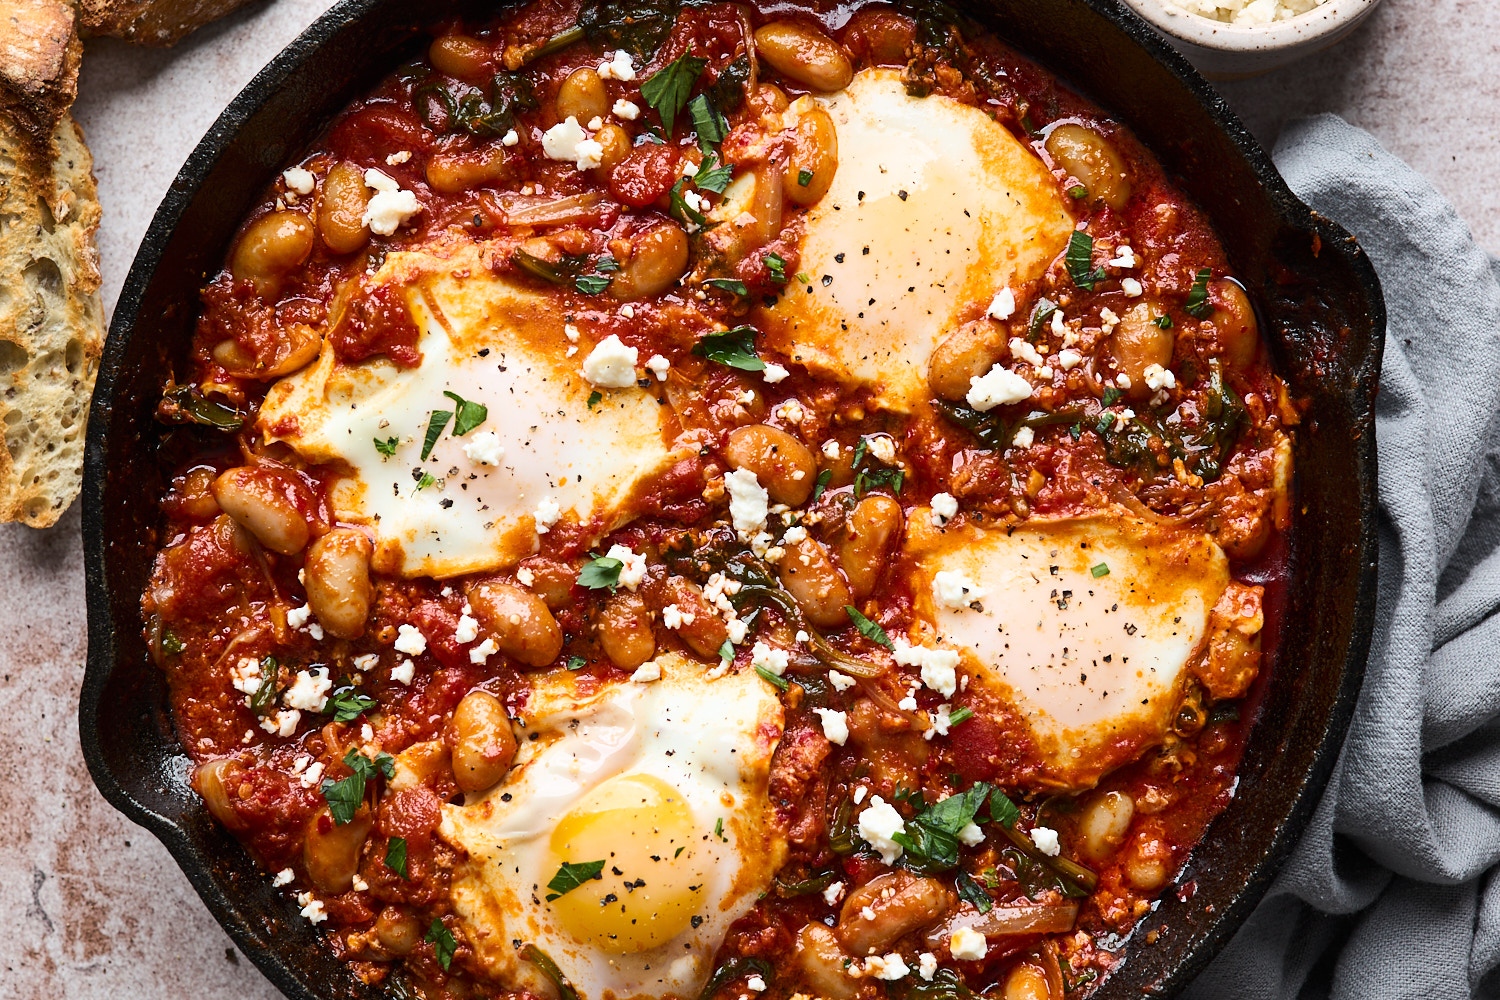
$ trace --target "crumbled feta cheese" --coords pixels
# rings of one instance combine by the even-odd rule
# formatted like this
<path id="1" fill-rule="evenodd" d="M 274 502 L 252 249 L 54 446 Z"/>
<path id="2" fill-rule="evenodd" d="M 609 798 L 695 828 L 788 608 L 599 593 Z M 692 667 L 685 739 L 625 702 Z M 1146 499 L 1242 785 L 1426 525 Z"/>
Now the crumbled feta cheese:
<path id="1" fill-rule="evenodd" d="M 508 147 L 514 147 L 519 143 L 520 139 L 518 132 L 512 127 L 504 136 L 501 141 L 503 146 Z"/>
<path id="2" fill-rule="evenodd" d="M 930 518 L 933 525 L 937 527 L 943 527 L 958 514 L 958 502 L 951 494 L 943 492 L 934 495 L 931 500 L 931 511 Z"/>
<path id="3" fill-rule="evenodd" d="M 322 778 L 325 767 L 324 763 L 320 761 L 311 765 L 301 776 L 301 782 L 304 788 L 313 788 L 318 786 Z"/>
<path id="4" fill-rule="evenodd" d="M 1017 359 L 1031 364 L 1035 366 L 1040 366 L 1044 364 L 1044 358 L 1033 345 L 1021 338 L 1011 338 L 1008 345 L 1011 355 Z"/>
<path id="5" fill-rule="evenodd" d="M 984 412 L 1001 405 L 1022 401 L 1030 397 L 1032 393 L 1031 383 L 1022 377 L 997 363 L 985 376 L 971 377 L 971 386 L 966 395 L 966 401 L 975 409 Z"/>
<path id="6" fill-rule="evenodd" d="M 655 354 L 645 363 L 645 367 L 655 375 L 658 381 L 665 381 L 670 367 L 670 360 L 661 355 Z"/>
<path id="7" fill-rule="evenodd" d="M 530 588 L 534 586 L 535 582 L 535 573 L 529 568 L 525 567 L 521 567 L 516 570 L 515 576 L 518 582 L 524 587 Z"/>
<path id="8" fill-rule="evenodd" d="M 940 606 L 958 610 L 968 608 L 983 598 L 984 593 L 982 589 L 958 572 L 945 570 L 937 573 L 933 581 L 933 596 Z"/>
<path id="9" fill-rule="evenodd" d="M 293 682 L 283 695 L 283 701 L 288 707 L 301 710 L 317 712 L 322 711 L 327 699 L 327 695 L 333 684 L 326 668 L 319 668 L 314 671 L 298 671 Z"/>
<path id="10" fill-rule="evenodd" d="M 622 563 L 618 583 L 631 591 L 635 591 L 645 577 L 647 570 L 647 564 L 644 556 L 623 545 L 615 544 L 606 553 L 607 558 L 618 560 Z"/>
<path id="11" fill-rule="evenodd" d="M 1126 373 L 1121 372 L 1116 375 L 1115 383 L 1119 388 L 1129 390 L 1132 386 L 1132 380 Z"/>
<path id="12" fill-rule="evenodd" d="M 1053 370 L 1050 366 L 1044 365 L 1035 370 L 1036 376 L 1043 380 L 1050 380 L 1054 374 Z"/>
<path id="13" fill-rule="evenodd" d="M 1056 337 L 1064 337 L 1068 332 L 1064 324 L 1064 314 L 1061 309 L 1056 309 L 1051 316 L 1050 330 Z"/>
<path id="14" fill-rule="evenodd" d="M 549 498 L 544 498 L 537 506 L 533 514 L 537 534 L 545 534 L 561 519 L 561 510 L 558 504 Z"/>
<path id="15" fill-rule="evenodd" d="M 314 925 L 324 922 L 328 919 L 324 904 L 321 900 L 316 899 L 312 892 L 302 892 L 297 895 L 297 903 L 301 906 L 300 915 L 309 920 Z"/>
<path id="16" fill-rule="evenodd" d="M 1121 289 L 1127 297 L 1140 297 L 1143 293 L 1143 287 L 1140 281 L 1132 277 L 1126 277 L 1121 279 Z"/>
<path id="17" fill-rule="evenodd" d="M 1007 286 L 995 294 L 988 308 L 988 315 L 998 320 L 1004 320 L 1009 318 L 1015 313 L 1015 299 L 1013 291 Z"/>
<path id="18" fill-rule="evenodd" d="M 880 796 L 876 795 L 871 797 L 869 806 L 861 812 L 858 821 L 858 835 L 878 852 L 883 862 L 889 866 L 903 853 L 902 845 L 892 839 L 896 834 L 905 832 L 905 822 L 896 810 Z"/>
<path id="19" fill-rule="evenodd" d="M 831 743 L 842 746 L 846 743 L 849 735 L 846 712 L 815 707 L 814 711 L 820 718 L 824 735 Z"/>
<path id="20" fill-rule="evenodd" d="M 752 975 L 747 981 L 746 985 L 749 990 L 756 992 L 761 992 L 765 991 L 767 987 L 763 978 L 758 975 Z"/>
<path id="21" fill-rule="evenodd" d="M 626 346 L 617 335 L 612 334 L 604 340 L 597 344 L 583 362 L 582 373 L 585 379 L 596 387 L 618 389 L 634 386 L 636 377 L 635 368 L 638 358 L 638 348 Z"/>
<path id="22" fill-rule="evenodd" d="M 881 434 L 864 437 L 870 453 L 883 463 L 892 464 L 896 457 L 896 445 L 893 439 L 888 435 Z"/>
<path id="23" fill-rule="evenodd" d="M 591 131 L 597 131 L 603 128 L 604 124 L 602 117 L 596 116 L 589 120 L 586 127 Z"/>
<path id="24" fill-rule="evenodd" d="M 1157 364 L 1151 364 L 1144 369 L 1143 374 L 1146 384 L 1152 391 L 1158 391 L 1164 389 L 1175 388 L 1177 383 L 1173 372 Z"/>
<path id="25" fill-rule="evenodd" d="M 907 976 L 910 970 L 899 953 L 892 952 L 883 957 L 877 956 L 871 956 L 865 960 L 864 970 L 866 974 L 885 981 L 895 981 Z"/>
<path id="26" fill-rule="evenodd" d="M 788 545 L 795 545 L 804 541 L 809 537 L 806 529 L 799 525 L 794 525 L 786 530 L 783 535 L 782 540 L 783 544 Z"/>
<path id="27" fill-rule="evenodd" d="M 691 625 L 696 617 L 693 613 L 682 609 L 677 604 L 672 604 L 663 608 L 662 614 L 663 626 L 671 630 L 677 630 L 686 625 Z"/>
<path id="28" fill-rule="evenodd" d="M 608 61 L 599 63 L 596 71 L 601 78 L 605 80 L 611 79 L 626 82 L 635 81 L 637 72 L 629 54 L 623 50 L 616 50 L 611 57 L 607 52 Z"/>
<path id="29" fill-rule="evenodd" d="M 1114 430 L 1117 432 L 1123 431 L 1129 421 L 1135 418 L 1134 410 L 1129 408 L 1125 408 L 1115 413 L 1115 419 Z"/>
<path id="30" fill-rule="evenodd" d="M 311 194 L 315 186 L 315 176 L 309 171 L 300 167 L 293 167 L 283 171 L 283 179 L 288 190 L 298 195 L 306 195 Z"/>
<path id="31" fill-rule="evenodd" d="M 286 622 L 289 628 L 296 629 L 301 629 L 307 622 L 311 615 L 310 605 L 303 604 L 303 606 L 296 608 L 289 609 L 286 613 Z"/>
<path id="32" fill-rule="evenodd" d="M 919 955 L 919 962 L 918 973 L 921 978 L 926 981 L 930 981 L 933 979 L 938 967 L 938 962 L 935 954 L 930 952 L 924 952 Z"/>
<path id="33" fill-rule="evenodd" d="M 1100 313 L 1100 319 L 1102 324 L 1103 332 L 1108 335 L 1120 322 L 1120 317 L 1107 307 L 1102 307 Z"/>
<path id="34" fill-rule="evenodd" d="M 837 691 L 844 691 L 849 689 L 856 685 L 856 680 L 852 677 L 836 670 L 830 670 L 828 674 L 829 681 Z"/>
<path id="35" fill-rule="evenodd" d="M 237 664 L 231 666 L 230 671 L 231 684 L 235 689 L 248 696 L 255 694 L 259 689 L 264 679 L 261 668 L 260 661 L 249 657 L 241 657 Z M 249 700 L 247 696 L 246 702 L 248 706 Z"/>
<path id="36" fill-rule="evenodd" d="M 1058 353 L 1058 364 L 1065 371 L 1071 370 L 1082 362 L 1082 355 L 1078 351 L 1070 349 L 1064 349 Z"/>
<path id="37" fill-rule="evenodd" d="M 639 106 L 628 100 L 622 98 L 615 101 L 612 108 L 613 115 L 621 120 L 634 121 L 639 117 L 640 111 Z"/>
<path id="38" fill-rule="evenodd" d="M 736 645 L 742 643 L 748 634 L 748 625 L 745 621 L 738 619 L 732 619 L 726 622 L 726 629 L 728 638 L 731 643 Z"/>
<path id="39" fill-rule="evenodd" d="M 954 959 L 962 961 L 978 961 L 983 959 L 987 951 L 987 938 L 970 927 L 962 926 L 953 932 L 950 941 L 950 951 Z"/>
<path id="40" fill-rule="evenodd" d="M 790 423 L 797 424 L 801 423 L 805 416 L 805 412 L 799 401 L 795 399 L 789 399 L 780 404 L 776 409 L 776 414 Z"/>
<path id="41" fill-rule="evenodd" d="M 918 704 L 914 696 L 910 694 L 898 702 L 898 708 L 907 711 L 918 711 Z"/>
<path id="42" fill-rule="evenodd" d="M 410 161 L 412 154 L 410 150 L 402 150 L 386 156 L 385 161 L 388 166 L 398 166 Z"/>
<path id="43" fill-rule="evenodd" d="M 391 680 L 404 685 L 410 685 L 414 677 L 414 664 L 412 660 L 406 659 L 396 666 L 391 668 L 390 673 Z"/>
<path id="44" fill-rule="evenodd" d="M 690 210 L 700 213 L 704 212 L 708 207 L 707 201 L 700 196 L 695 190 L 689 189 L 682 192 L 682 197 L 683 201 Z"/>
<path id="45" fill-rule="evenodd" d="M 577 342 L 580 336 L 578 328 L 574 324 L 568 323 L 564 325 L 564 332 L 567 339 L 571 342 Z"/>
<path id="46" fill-rule="evenodd" d="M 274 877 L 272 881 L 273 887 L 280 887 L 291 883 L 295 877 L 293 870 L 290 868 L 285 868 L 278 872 Z"/>
<path id="47" fill-rule="evenodd" d="M 971 847 L 976 846 L 985 839 L 983 831 L 977 824 L 970 822 L 960 829 L 956 835 L 960 842 Z"/>
<path id="48" fill-rule="evenodd" d="M 462 446 L 466 456 L 476 464 L 488 466 L 499 466 L 504 457 L 505 450 L 496 434 L 490 431 L 478 431 Z"/>
<path id="49" fill-rule="evenodd" d="M 356 874 L 352 881 L 352 888 L 356 891 L 368 891 L 369 887 L 368 883 Z"/>
<path id="50" fill-rule="evenodd" d="M 831 884 L 824 889 L 822 895 L 827 905 L 832 906 L 836 905 L 842 896 L 845 886 L 845 882 L 839 881 Z"/>
<path id="51" fill-rule="evenodd" d="M 893 654 L 896 664 L 920 667 L 922 681 L 930 689 L 946 697 L 951 696 L 956 690 L 956 668 L 960 659 L 958 651 L 911 645 L 896 639 Z"/>
<path id="52" fill-rule="evenodd" d="M 768 383 L 773 384 L 778 383 L 789 376 L 789 370 L 780 364 L 772 362 L 767 362 L 762 374 L 763 379 Z"/>
<path id="53" fill-rule="evenodd" d="M 841 452 L 841 447 L 838 441 L 831 439 L 822 444 L 821 450 L 824 456 L 830 459 L 837 459 Z"/>
<path id="54" fill-rule="evenodd" d="M 1028 426 L 1023 426 L 1017 430 L 1013 437 L 1012 443 L 1014 447 L 1021 448 L 1029 448 L 1034 442 L 1034 429 Z"/>
<path id="55" fill-rule="evenodd" d="M 783 675 L 789 664 L 790 656 L 785 650 L 757 641 L 752 648 L 751 668 L 760 668 L 777 676 Z"/>
<path id="56" fill-rule="evenodd" d="M 293 735 L 300 721 L 301 714 L 299 710 L 290 709 L 286 710 L 278 710 L 261 720 L 260 726 L 265 732 L 285 738 Z"/>
<path id="57" fill-rule="evenodd" d="M 661 679 L 662 675 L 661 667 L 657 661 L 653 660 L 643 664 L 631 675 L 630 680 L 637 683 L 650 683 Z"/>
<path id="58" fill-rule="evenodd" d="M 764 530 L 769 508 L 769 494 L 759 483 L 755 472 L 749 469 L 739 469 L 724 475 L 724 484 L 730 495 L 730 512 L 733 525 L 743 538 Z"/>
<path id="59" fill-rule="evenodd" d="M 379 665 L 380 659 L 379 654 L 371 653 L 355 656 L 352 661 L 354 668 L 358 671 L 364 672 L 373 670 Z"/>
<path id="60" fill-rule="evenodd" d="M 487 662 L 488 657 L 498 650 L 497 644 L 493 638 L 487 638 L 470 650 L 470 660 L 472 664 L 481 665 Z"/>
<path id="61" fill-rule="evenodd" d="M 861 785 L 855 788 L 852 794 L 852 800 L 855 805 L 861 804 L 868 792 L 868 787 Z"/>
<path id="62" fill-rule="evenodd" d="M 591 137 L 574 116 L 568 116 L 565 120 L 549 128 L 543 135 L 542 144 L 544 155 L 553 160 L 574 163 L 577 169 L 586 170 L 599 166 L 602 158 L 602 145 Z"/>
<path id="63" fill-rule="evenodd" d="M 478 636 L 479 622 L 470 615 L 464 612 L 459 619 L 454 634 L 455 642 L 466 643 L 474 641 Z"/>
<path id="64" fill-rule="evenodd" d="M 394 644 L 394 648 L 397 652 L 412 656 L 420 655 L 426 650 L 427 640 L 421 631 L 415 626 L 408 624 L 401 624 L 398 628 L 398 637 Z"/>
<path id="65" fill-rule="evenodd" d="M 1060 853 L 1060 846 L 1057 832 L 1053 829 L 1045 827 L 1034 827 L 1030 832 L 1030 838 L 1038 850 L 1050 857 L 1057 857 Z"/>
<path id="66" fill-rule="evenodd" d="M 1132 248 L 1127 244 L 1117 248 L 1115 257 L 1107 261 L 1107 266 L 1128 269 L 1137 267 L 1138 260 Z"/>
<path id="67" fill-rule="evenodd" d="M 376 191 L 367 204 L 362 221 L 375 235 L 390 236 L 410 218 L 423 209 L 413 192 L 401 189 L 395 180 L 377 169 L 366 169 L 364 176 L 365 185 Z"/>

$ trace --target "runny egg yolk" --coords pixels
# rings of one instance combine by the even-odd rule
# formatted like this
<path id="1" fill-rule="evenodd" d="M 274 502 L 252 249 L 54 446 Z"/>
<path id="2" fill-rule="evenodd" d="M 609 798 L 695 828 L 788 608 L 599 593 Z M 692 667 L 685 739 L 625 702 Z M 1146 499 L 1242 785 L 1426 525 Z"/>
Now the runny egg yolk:
<path id="1" fill-rule="evenodd" d="M 552 902 L 559 925 L 576 939 L 608 953 L 625 954 L 661 947 L 682 932 L 700 908 L 707 872 L 700 870 L 702 853 L 694 851 L 694 842 L 704 834 L 683 796 L 667 782 L 648 774 L 625 774 L 607 781 L 577 803 L 557 824 L 550 838 L 547 871 L 556 871 L 563 863 L 582 864 L 603 859 L 602 879 L 592 879 Z"/>

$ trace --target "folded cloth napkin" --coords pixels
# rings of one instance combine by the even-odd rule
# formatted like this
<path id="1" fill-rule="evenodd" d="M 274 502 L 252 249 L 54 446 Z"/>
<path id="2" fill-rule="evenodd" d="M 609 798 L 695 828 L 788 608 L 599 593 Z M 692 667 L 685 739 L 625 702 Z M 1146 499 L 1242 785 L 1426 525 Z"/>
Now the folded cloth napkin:
<path id="1" fill-rule="evenodd" d="M 1479 248 L 1449 202 L 1366 133 L 1331 115 L 1294 122 L 1282 133 L 1273 158 L 1293 190 L 1313 208 L 1352 231 L 1372 260 L 1383 284 L 1389 318 L 1377 412 L 1380 523 L 1377 619 L 1364 685 L 1342 754 L 1308 829 L 1252 918 L 1185 994 L 1193 1000 L 1322 998 L 1377 1000 L 1500 997 L 1500 614 L 1500 396 L 1500 262 Z"/>

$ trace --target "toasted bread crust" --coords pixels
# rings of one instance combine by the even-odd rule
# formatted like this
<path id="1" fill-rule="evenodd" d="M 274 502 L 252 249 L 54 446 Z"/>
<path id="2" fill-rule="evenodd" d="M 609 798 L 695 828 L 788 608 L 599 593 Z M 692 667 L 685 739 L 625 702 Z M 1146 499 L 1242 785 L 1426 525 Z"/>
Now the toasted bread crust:
<path id="1" fill-rule="evenodd" d="M 0 0 L 0 108 L 9 113 L 25 136 L 40 149 L 49 148 L 54 130 L 76 97 L 81 48 L 72 6 L 63 0 Z"/>
<path id="2" fill-rule="evenodd" d="M 14 116 L 0 114 L 0 214 L 11 220 L 0 232 L 0 434 L 0 521 L 18 520 L 37 528 L 52 525 L 80 491 L 85 419 L 104 338 L 98 259 L 93 239 L 101 217 L 90 155 L 77 124 L 64 113 L 39 156 L 34 142 Z"/>
<path id="3" fill-rule="evenodd" d="M 110 36 L 149 46 L 172 46 L 192 31 L 245 5 L 252 0 L 79 0 L 77 5 L 81 32 L 84 36 Z"/>

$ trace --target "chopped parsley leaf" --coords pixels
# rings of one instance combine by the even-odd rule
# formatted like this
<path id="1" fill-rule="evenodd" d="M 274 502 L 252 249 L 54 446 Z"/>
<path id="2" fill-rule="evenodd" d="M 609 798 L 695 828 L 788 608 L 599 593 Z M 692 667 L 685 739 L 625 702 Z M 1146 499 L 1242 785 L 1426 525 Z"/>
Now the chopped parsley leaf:
<path id="1" fill-rule="evenodd" d="M 587 295 L 598 295 L 607 289 L 610 283 L 610 278 L 600 275 L 581 275 L 574 280 L 575 288 L 581 293 Z"/>
<path id="2" fill-rule="evenodd" d="M 684 187 L 687 181 L 687 177 L 680 177 L 674 184 L 669 193 L 670 213 L 680 221 L 688 225 L 700 229 L 711 227 L 703 212 L 690 206 L 684 196 Z"/>
<path id="3" fill-rule="evenodd" d="M 587 660 L 583 656 L 574 655 L 569 657 L 567 664 L 567 669 L 576 671 L 584 668 L 587 664 Z"/>
<path id="4" fill-rule="evenodd" d="M 1038 300 L 1028 324 L 1028 332 L 1027 337 L 1028 341 L 1035 341 L 1040 334 L 1043 326 L 1057 309 L 1057 304 L 1042 296 Z"/>
<path id="5" fill-rule="evenodd" d="M 425 461 L 430 455 L 433 449 L 454 413 L 449 410 L 432 410 L 430 417 L 420 458 Z"/>
<path id="6" fill-rule="evenodd" d="M 1097 283 L 1105 278 L 1106 274 L 1103 266 L 1091 270 L 1093 243 L 1093 238 L 1088 234 L 1075 230 L 1070 237 L 1064 260 L 1067 270 L 1075 285 L 1085 290 L 1092 291 Z"/>
<path id="7" fill-rule="evenodd" d="M 722 143 L 728 132 L 728 125 L 725 118 L 708 95 L 700 94 L 689 101 L 688 110 L 693 120 L 700 147 L 706 155 L 711 151 L 710 147 Z"/>
<path id="8" fill-rule="evenodd" d="M 718 653 L 722 661 L 732 661 L 735 656 L 733 643 L 727 639 L 719 648 Z"/>
<path id="9" fill-rule="evenodd" d="M 1102 400 L 1102 404 L 1106 409 L 1118 401 L 1122 394 L 1121 390 L 1114 386 L 1106 385 L 1103 392 Z"/>
<path id="10" fill-rule="evenodd" d="M 434 918 L 424 940 L 433 944 L 436 957 L 444 970 L 448 970 L 456 951 L 457 943 L 455 937 L 442 923 L 441 918 Z"/>
<path id="11" fill-rule="evenodd" d="M 805 272 L 798 271 L 795 277 L 798 282 L 804 284 L 810 284 L 811 280 L 809 275 Z"/>
<path id="12" fill-rule="evenodd" d="M 607 254 L 598 259 L 595 266 L 597 271 L 601 273 L 613 273 L 620 271 L 620 264 L 618 260 L 611 255 Z"/>
<path id="13" fill-rule="evenodd" d="M 621 560 L 604 556 L 595 558 L 583 568 L 578 577 L 578 583 L 590 589 L 608 589 L 612 590 L 618 586 L 623 564 Z"/>
<path id="14" fill-rule="evenodd" d="M 1174 326 L 1169 314 L 1163 314 L 1150 321 L 1155 325 L 1162 329 L 1170 329 Z"/>
<path id="15" fill-rule="evenodd" d="M 948 723 L 950 727 L 955 727 L 970 720 L 974 714 L 973 710 L 964 705 L 949 713 Z"/>
<path id="16" fill-rule="evenodd" d="M 342 723 L 352 722 L 377 704 L 375 699 L 364 694 L 351 686 L 346 686 L 337 690 L 325 702 L 323 714 L 334 714 L 334 721 Z"/>
<path id="17" fill-rule="evenodd" d="M 1013 828 L 1020 816 L 1019 808 L 999 789 L 992 789 L 989 801 L 989 810 L 991 821 L 1007 828 Z"/>
<path id="18" fill-rule="evenodd" d="M 1066 193 L 1072 198 L 1076 200 L 1081 199 L 1087 196 L 1087 188 L 1082 185 L 1075 185 L 1067 189 Z"/>
<path id="19" fill-rule="evenodd" d="M 961 871 L 957 874 L 955 885 L 961 899 L 970 903 L 982 914 L 988 913 L 993 907 L 994 903 L 993 898 L 966 872 Z"/>
<path id="20" fill-rule="evenodd" d="M 558 870 L 547 884 L 547 888 L 551 891 L 544 897 L 548 903 L 579 887 L 589 880 L 601 879 L 605 860 L 577 863 L 563 862 Z"/>
<path id="21" fill-rule="evenodd" d="M 692 87 L 707 64 L 707 59 L 684 54 L 643 82 L 641 89 L 642 96 L 659 115 L 667 137 L 672 138 L 675 119 L 687 103 Z"/>
<path id="22" fill-rule="evenodd" d="M 407 843 L 404 837 L 391 837 L 388 842 L 387 851 L 384 860 L 385 865 L 404 880 L 409 879 L 407 860 Z"/>
<path id="23" fill-rule="evenodd" d="M 442 394 L 455 402 L 455 417 L 452 432 L 454 436 L 462 437 L 483 423 L 487 418 L 487 409 L 485 405 L 466 400 L 451 391 L 446 391 Z"/>
<path id="24" fill-rule="evenodd" d="M 789 689 L 789 682 L 784 678 L 773 673 L 763 666 L 757 665 L 754 668 L 755 672 L 764 680 L 780 691 L 785 691 Z"/>
<path id="25" fill-rule="evenodd" d="M 763 371 L 767 364 L 756 355 L 754 339 L 758 331 L 753 327 L 747 325 L 706 335 L 693 347 L 692 353 L 735 369 L 746 371 Z"/>
<path id="26" fill-rule="evenodd" d="M 991 786 L 981 781 L 964 792 L 952 795 L 928 808 L 906 823 L 906 831 L 894 834 L 892 838 L 904 848 L 903 865 L 925 875 L 945 871 L 957 866 L 959 855 L 958 833 L 973 821 L 991 793 Z"/>
<path id="27" fill-rule="evenodd" d="M 379 439 L 374 439 L 374 443 L 378 453 L 387 458 L 394 456 L 399 443 L 398 437 L 391 436 L 383 441 Z"/>
<path id="28" fill-rule="evenodd" d="M 1205 267 L 1198 270 L 1195 275 L 1195 279 L 1184 304 L 1184 310 L 1190 315 L 1199 319 L 1205 319 L 1214 313 L 1214 307 L 1208 299 L 1207 283 L 1211 275 L 1210 269 Z"/>
<path id="29" fill-rule="evenodd" d="M 587 408 L 591 410 L 603 399 L 602 393 L 596 390 L 591 392 L 587 400 Z"/>
<path id="30" fill-rule="evenodd" d="M 716 824 L 713 833 L 722 841 L 727 843 L 727 837 L 724 832 L 724 823 L 722 817 L 721 817 L 716 820 Z"/>
<path id="31" fill-rule="evenodd" d="M 1107 563 L 1102 562 L 1091 567 L 1091 573 L 1093 578 L 1100 578 L 1109 575 L 1110 571 Z"/>
<path id="32" fill-rule="evenodd" d="M 182 653 L 185 649 L 185 645 L 177 635 L 169 628 L 163 628 L 160 637 L 160 648 L 166 655 L 176 655 Z"/>
<path id="33" fill-rule="evenodd" d="M 774 281 L 783 284 L 787 283 L 787 276 L 785 270 L 785 259 L 775 252 L 767 252 L 762 259 Z"/>
<path id="34" fill-rule="evenodd" d="M 802 168 L 798 173 L 797 180 L 798 186 L 805 187 L 809 185 L 813 179 L 813 172 Z"/>
<path id="35" fill-rule="evenodd" d="M 877 623 L 869 619 L 852 606 L 845 606 L 846 612 L 858 631 L 866 638 L 888 649 L 894 649 L 894 645 L 882 627 Z"/>
<path id="36" fill-rule="evenodd" d="M 435 484 L 436 480 L 430 473 L 423 472 L 417 482 L 415 490 L 419 492 L 422 490 L 430 487 Z"/>
<path id="37" fill-rule="evenodd" d="M 748 289 L 744 282 L 736 279 L 722 278 L 709 278 L 704 281 L 705 285 L 742 297 L 748 297 Z"/>
<path id="38" fill-rule="evenodd" d="M 826 489 L 828 484 L 831 480 L 832 473 L 832 469 L 825 469 L 818 474 L 815 487 L 810 497 L 809 502 L 817 501 L 822 495 Z"/>

